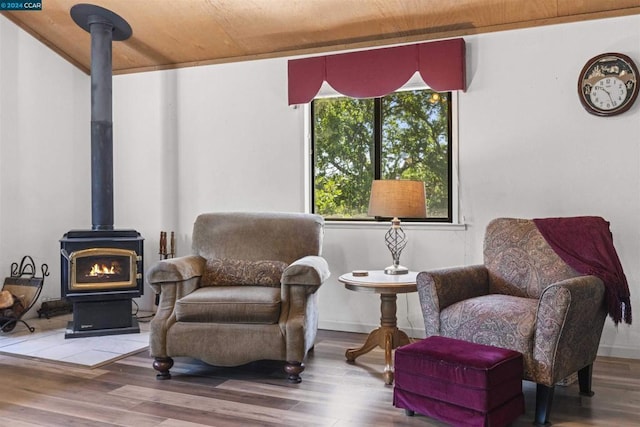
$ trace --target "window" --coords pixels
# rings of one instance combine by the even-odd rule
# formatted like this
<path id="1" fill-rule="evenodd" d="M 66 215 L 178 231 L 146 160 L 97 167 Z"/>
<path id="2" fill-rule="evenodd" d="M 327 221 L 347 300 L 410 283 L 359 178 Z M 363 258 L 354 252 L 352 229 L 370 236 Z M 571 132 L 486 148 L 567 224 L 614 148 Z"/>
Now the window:
<path id="1" fill-rule="evenodd" d="M 452 113 L 450 92 L 439 93 L 429 90 L 412 90 L 395 92 L 381 98 L 359 99 L 345 97 L 323 98 L 314 100 L 311 105 L 313 211 L 330 220 L 370 220 L 367 214 L 371 183 L 373 179 L 413 179 L 425 181 L 428 218 L 420 221 L 443 222 L 452 222 Z"/>

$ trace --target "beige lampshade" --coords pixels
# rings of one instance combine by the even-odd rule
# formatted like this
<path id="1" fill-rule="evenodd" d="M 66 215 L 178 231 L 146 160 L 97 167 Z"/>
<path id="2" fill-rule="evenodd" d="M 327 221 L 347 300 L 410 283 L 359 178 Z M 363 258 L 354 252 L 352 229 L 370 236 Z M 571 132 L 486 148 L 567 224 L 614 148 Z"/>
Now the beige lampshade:
<path id="1" fill-rule="evenodd" d="M 426 210 L 425 189 L 424 182 L 411 180 L 374 180 L 372 183 L 368 214 L 370 216 L 408 218 L 422 218 L 426 217 Z"/>

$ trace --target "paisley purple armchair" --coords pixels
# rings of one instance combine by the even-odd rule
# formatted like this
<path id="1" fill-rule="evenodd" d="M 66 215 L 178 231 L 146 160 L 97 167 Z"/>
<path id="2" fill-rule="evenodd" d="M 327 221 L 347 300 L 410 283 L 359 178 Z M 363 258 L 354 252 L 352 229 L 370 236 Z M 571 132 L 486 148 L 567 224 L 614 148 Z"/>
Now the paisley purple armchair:
<path id="1" fill-rule="evenodd" d="M 440 335 L 519 351 L 524 357 L 524 379 L 537 383 L 535 424 L 548 423 L 555 383 L 578 371 L 580 394 L 591 396 L 591 374 L 607 312 L 605 305 L 605 288 L 600 278 L 579 274 L 559 257 L 539 232 L 533 220 L 501 218 L 492 221 L 487 227 L 484 243 L 484 264 L 423 272 L 418 275 L 417 284 L 427 336 Z"/>

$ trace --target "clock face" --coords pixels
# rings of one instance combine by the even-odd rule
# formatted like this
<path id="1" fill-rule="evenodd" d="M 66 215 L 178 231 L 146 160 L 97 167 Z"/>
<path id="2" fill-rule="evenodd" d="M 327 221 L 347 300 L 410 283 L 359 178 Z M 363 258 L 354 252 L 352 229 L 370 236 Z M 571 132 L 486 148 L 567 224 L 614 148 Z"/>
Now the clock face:
<path id="1" fill-rule="evenodd" d="M 588 61 L 581 72 L 578 83 L 578 88 L 580 99 L 585 109 L 592 114 L 603 116 L 616 115 L 628 110 L 634 102 L 638 94 L 638 71 L 632 60 L 627 56 L 617 53 L 607 53 L 595 57 Z"/>
<path id="2" fill-rule="evenodd" d="M 620 106 L 627 98 L 627 87 L 623 81 L 616 77 L 605 77 L 594 84 L 589 92 L 591 104 L 604 111 L 609 111 L 614 110 Z"/>

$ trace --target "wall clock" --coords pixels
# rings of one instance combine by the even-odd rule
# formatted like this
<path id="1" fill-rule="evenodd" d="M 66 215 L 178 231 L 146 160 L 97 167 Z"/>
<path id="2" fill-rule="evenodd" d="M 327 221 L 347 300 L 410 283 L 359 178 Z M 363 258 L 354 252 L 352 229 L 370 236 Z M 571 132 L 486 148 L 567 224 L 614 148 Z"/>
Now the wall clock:
<path id="1" fill-rule="evenodd" d="M 632 106 L 638 95 L 638 70 L 635 64 L 628 56 L 618 53 L 606 53 L 591 58 L 584 66 L 579 76 L 578 83 L 578 93 L 582 104 L 589 113 L 601 116 L 612 116 L 625 112 Z"/>

